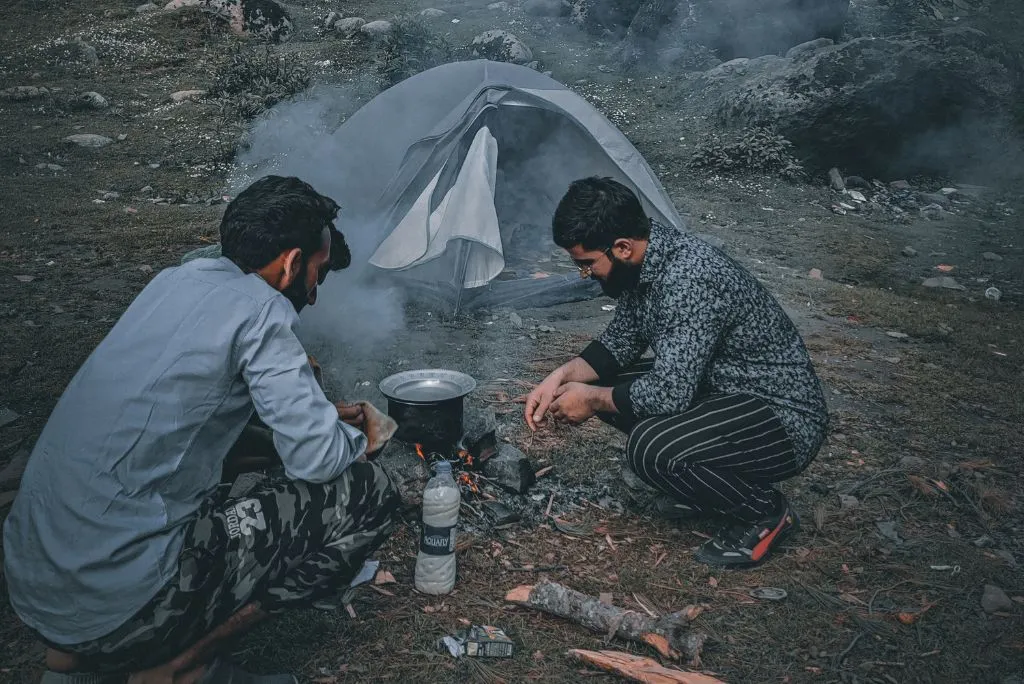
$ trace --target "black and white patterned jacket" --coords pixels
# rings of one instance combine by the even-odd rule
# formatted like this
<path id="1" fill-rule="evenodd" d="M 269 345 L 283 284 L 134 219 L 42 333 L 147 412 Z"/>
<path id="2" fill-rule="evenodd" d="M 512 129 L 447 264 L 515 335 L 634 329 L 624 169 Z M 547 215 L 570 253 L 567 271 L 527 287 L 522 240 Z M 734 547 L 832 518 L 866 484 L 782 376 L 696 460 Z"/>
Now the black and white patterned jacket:
<path id="1" fill-rule="evenodd" d="M 773 296 L 746 270 L 722 252 L 695 237 L 652 221 L 652 230 L 641 271 L 639 288 L 620 297 L 614 318 L 602 336 L 580 353 L 604 381 L 612 381 L 619 372 L 637 361 L 649 347 L 656 357 L 651 373 L 613 387 L 613 401 L 623 416 L 640 418 L 685 412 L 704 393 L 741 393 L 759 396 L 772 406 L 794 444 L 797 459 L 806 464 L 814 457 L 823 442 L 828 420 L 823 391 L 799 332 Z"/>

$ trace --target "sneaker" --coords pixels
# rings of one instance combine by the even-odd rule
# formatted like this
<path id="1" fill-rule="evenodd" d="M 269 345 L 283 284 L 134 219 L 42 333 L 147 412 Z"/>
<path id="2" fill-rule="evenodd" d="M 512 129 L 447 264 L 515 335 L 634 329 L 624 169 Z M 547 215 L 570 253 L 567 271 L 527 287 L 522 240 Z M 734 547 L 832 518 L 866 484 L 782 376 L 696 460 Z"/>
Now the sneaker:
<path id="1" fill-rule="evenodd" d="M 281 674 L 277 675 L 255 675 L 239 668 L 225 658 L 217 658 L 208 667 L 197 684 L 298 684 L 298 680 L 292 675 Z"/>
<path id="2" fill-rule="evenodd" d="M 760 565 L 769 558 L 773 549 L 799 529 L 799 519 L 786 503 L 781 514 L 772 515 L 752 525 L 739 522 L 726 526 L 713 537 L 702 545 L 695 555 L 696 560 L 706 564 L 726 568 L 751 568 Z"/>

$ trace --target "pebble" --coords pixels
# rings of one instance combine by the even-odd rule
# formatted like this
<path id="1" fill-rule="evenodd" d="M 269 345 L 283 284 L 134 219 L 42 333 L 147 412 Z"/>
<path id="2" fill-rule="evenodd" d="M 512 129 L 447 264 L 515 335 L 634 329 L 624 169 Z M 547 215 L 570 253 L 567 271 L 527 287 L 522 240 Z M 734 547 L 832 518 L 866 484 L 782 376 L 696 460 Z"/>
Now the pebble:
<path id="1" fill-rule="evenodd" d="M 156 11 L 160 9 L 156 4 L 152 3 L 146 3 L 136 7 L 135 11 L 140 14 Z"/>
<path id="2" fill-rule="evenodd" d="M 104 109 L 109 106 L 109 102 L 105 97 L 98 93 L 93 91 L 89 91 L 78 96 L 77 101 L 79 105 L 84 108 L 99 109 Z"/>
<path id="3" fill-rule="evenodd" d="M 905 246 L 901 252 L 903 256 L 908 257 L 915 257 L 919 254 L 917 250 L 909 246 Z"/>
<path id="4" fill-rule="evenodd" d="M 833 167 L 828 172 L 831 188 L 839 192 L 846 190 L 846 185 L 843 177 L 838 168 Z"/>
<path id="5" fill-rule="evenodd" d="M 899 464 L 902 467 L 908 469 L 920 469 L 926 464 L 923 458 L 915 456 L 905 456 L 900 459 Z"/>
<path id="6" fill-rule="evenodd" d="M 151 186 L 147 185 L 140 189 L 139 193 L 145 195 L 153 194 L 155 189 Z"/>
<path id="7" fill-rule="evenodd" d="M 509 11 L 510 7 L 508 3 L 504 1 L 498 1 L 500 2 L 495 2 L 488 5 L 487 9 L 494 11 Z"/>
<path id="8" fill-rule="evenodd" d="M 993 539 L 987 535 L 982 535 L 973 541 L 974 545 L 980 548 L 986 548 L 992 546 L 994 543 Z"/>
<path id="9" fill-rule="evenodd" d="M 859 500 L 852 495 L 840 494 L 839 497 L 841 510 L 846 511 L 854 509 L 859 505 Z"/>
<path id="10" fill-rule="evenodd" d="M 808 277 L 813 280 L 819 280 L 819 281 L 823 280 L 823 272 L 819 269 L 813 268 L 808 272 Z"/>
<path id="11" fill-rule="evenodd" d="M 890 187 L 895 190 L 909 190 L 911 186 L 910 183 L 905 180 L 896 180 L 889 183 Z"/>
<path id="12" fill-rule="evenodd" d="M 985 298 L 995 301 L 999 301 L 1001 298 L 1001 292 L 998 288 L 990 287 L 985 290 Z"/>
<path id="13" fill-rule="evenodd" d="M 64 167 L 57 164 L 47 163 L 39 163 L 34 167 L 38 170 L 63 171 Z"/>
<path id="14" fill-rule="evenodd" d="M 887 337 L 888 336 L 895 339 L 905 339 L 909 338 L 909 335 L 905 333 L 896 331 L 890 331 L 886 332 Z"/>
<path id="15" fill-rule="evenodd" d="M 966 288 L 957 282 L 953 277 L 947 276 L 942 276 L 940 277 L 934 277 L 925 279 L 922 283 L 923 287 L 934 288 L 939 288 L 957 290 L 966 290 Z"/>
<path id="16" fill-rule="evenodd" d="M 941 193 L 926 193 L 922 192 L 917 194 L 918 201 L 925 205 L 938 205 L 944 209 L 949 209 L 952 205 L 948 196 Z"/>
<path id="17" fill-rule="evenodd" d="M 847 188 L 858 188 L 872 190 L 873 188 L 870 182 L 862 177 L 854 175 L 845 178 L 845 184 Z"/>
<path id="18" fill-rule="evenodd" d="M 325 17 L 324 22 L 324 27 L 329 30 L 333 29 L 339 20 L 343 18 L 342 14 L 336 11 L 332 11 Z"/>
<path id="19" fill-rule="evenodd" d="M 71 143 L 84 147 L 99 148 L 104 147 L 114 142 L 112 139 L 105 136 L 94 134 L 76 134 L 64 138 L 65 141 Z"/>
<path id="20" fill-rule="evenodd" d="M 521 316 L 513 311 L 509 316 L 510 321 L 516 328 L 520 328 L 523 326 L 523 322 Z"/>
<path id="21" fill-rule="evenodd" d="M 207 90 L 195 89 L 183 90 L 175 92 L 170 95 L 170 99 L 174 102 L 179 103 L 186 101 L 193 101 L 202 98 L 207 94 Z"/>
<path id="22" fill-rule="evenodd" d="M 103 193 L 101 199 L 108 201 L 115 200 L 120 198 L 120 194 L 112 191 L 108 191 Z"/>
<path id="23" fill-rule="evenodd" d="M 1002 612 L 1011 611 L 1015 605 L 1002 589 L 994 585 L 984 584 L 983 594 L 981 598 L 981 606 L 985 612 L 990 614 L 998 612 Z"/>
<path id="24" fill-rule="evenodd" d="M 545 325 L 542 325 L 537 328 L 539 332 L 549 333 L 553 333 L 556 329 L 553 327 Z"/>
<path id="25" fill-rule="evenodd" d="M 366 36 L 375 37 L 380 37 L 389 34 L 392 30 L 393 27 L 391 22 L 384 20 L 376 20 L 365 24 L 360 27 L 359 32 Z"/>
<path id="26" fill-rule="evenodd" d="M 439 18 L 447 15 L 447 13 L 443 10 L 435 8 L 428 8 L 423 10 L 419 14 L 420 16 L 426 18 Z"/>
<path id="27" fill-rule="evenodd" d="M 985 252 L 981 255 L 984 260 L 989 261 L 993 261 L 998 262 L 1004 260 L 1000 255 L 993 252 Z"/>
<path id="28" fill-rule="evenodd" d="M 923 218 L 930 220 L 943 220 L 947 213 L 942 206 L 933 203 L 921 208 L 919 211 L 919 215 Z"/>
<path id="29" fill-rule="evenodd" d="M 346 38 L 350 38 L 354 36 L 366 22 L 362 17 L 349 17 L 344 19 L 339 20 L 334 26 L 335 31 Z"/>

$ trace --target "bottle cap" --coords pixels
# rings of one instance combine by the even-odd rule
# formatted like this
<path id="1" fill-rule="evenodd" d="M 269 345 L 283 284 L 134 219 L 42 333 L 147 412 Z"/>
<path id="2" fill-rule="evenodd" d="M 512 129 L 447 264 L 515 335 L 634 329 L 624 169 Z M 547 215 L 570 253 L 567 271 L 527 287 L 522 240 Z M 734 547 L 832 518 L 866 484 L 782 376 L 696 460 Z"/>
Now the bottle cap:
<path id="1" fill-rule="evenodd" d="M 433 466 L 435 474 L 450 474 L 452 471 L 451 462 L 442 459 L 435 462 Z"/>

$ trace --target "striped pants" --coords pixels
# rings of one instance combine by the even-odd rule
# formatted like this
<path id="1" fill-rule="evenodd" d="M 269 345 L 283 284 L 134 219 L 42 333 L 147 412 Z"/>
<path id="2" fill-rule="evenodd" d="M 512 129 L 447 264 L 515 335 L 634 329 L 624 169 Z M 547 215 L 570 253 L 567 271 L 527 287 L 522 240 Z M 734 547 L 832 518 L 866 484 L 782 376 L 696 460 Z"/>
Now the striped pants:
<path id="1" fill-rule="evenodd" d="M 644 418 L 628 426 L 610 415 L 602 417 L 629 435 L 626 451 L 627 465 L 645 482 L 699 513 L 717 514 L 747 522 L 755 522 L 777 512 L 783 502 L 782 494 L 771 484 L 790 478 L 804 469 L 783 426 L 768 403 L 757 397 L 741 394 L 707 394 L 699 397 L 689 410 L 679 414 Z M 650 371 L 654 361 L 645 360 L 626 370 L 615 379 L 615 385 Z"/>

